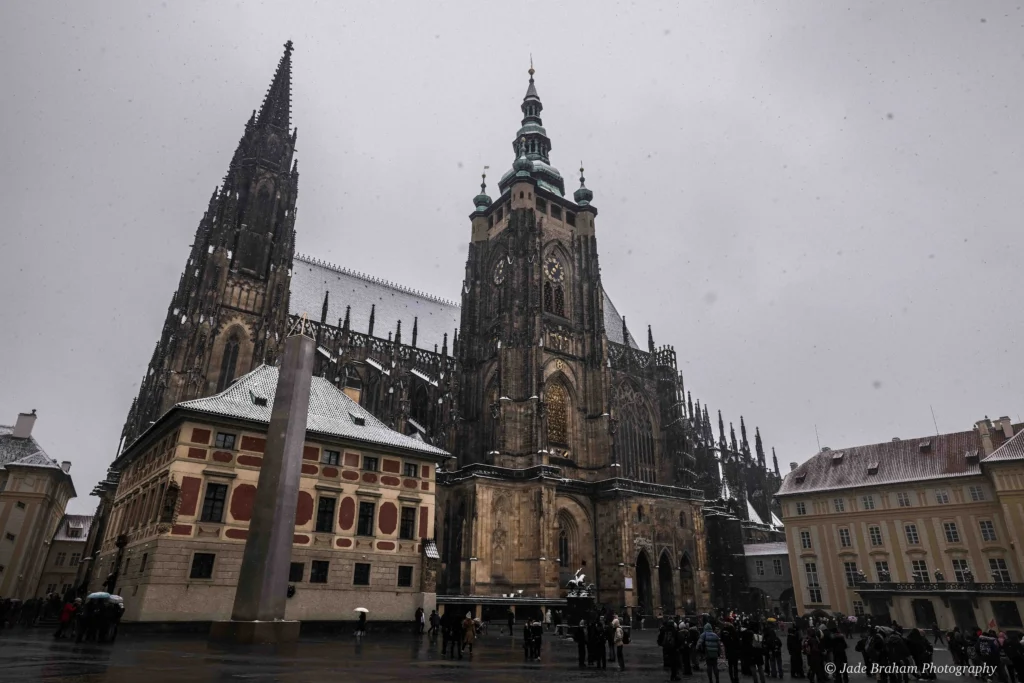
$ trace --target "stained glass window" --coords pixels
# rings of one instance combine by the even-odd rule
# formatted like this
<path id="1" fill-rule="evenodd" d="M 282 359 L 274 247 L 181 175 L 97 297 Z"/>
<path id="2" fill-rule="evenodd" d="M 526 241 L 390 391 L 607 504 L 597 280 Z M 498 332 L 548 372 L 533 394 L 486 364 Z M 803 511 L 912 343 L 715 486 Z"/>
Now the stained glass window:
<path id="1" fill-rule="evenodd" d="M 554 307 L 553 312 L 557 315 L 565 317 L 565 300 L 563 287 L 557 284 L 554 288 Z"/>
<path id="2" fill-rule="evenodd" d="M 559 384 L 552 384 L 547 391 L 548 425 L 548 437 L 549 443 L 563 446 L 568 444 L 568 398 L 565 388 Z"/>
<path id="3" fill-rule="evenodd" d="M 624 474 L 627 478 L 649 482 L 655 482 L 654 437 L 652 423 L 643 397 L 631 384 L 623 384 L 616 393 L 615 402 L 616 406 L 615 413 L 619 425 L 615 438 L 615 446 L 618 460 L 624 469 Z"/>

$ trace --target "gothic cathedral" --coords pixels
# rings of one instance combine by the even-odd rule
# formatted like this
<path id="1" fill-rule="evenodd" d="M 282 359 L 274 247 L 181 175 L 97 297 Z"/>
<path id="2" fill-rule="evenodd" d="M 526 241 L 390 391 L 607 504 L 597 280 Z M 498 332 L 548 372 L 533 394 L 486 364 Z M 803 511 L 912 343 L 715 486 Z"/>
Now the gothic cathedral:
<path id="1" fill-rule="evenodd" d="M 216 189 L 201 221 L 161 335 L 121 436 L 123 449 L 174 403 L 216 393 L 262 363 L 274 364 L 279 343 L 296 317 L 310 313 L 318 350 L 316 370 L 393 428 L 455 452 L 457 461 L 439 475 L 436 541 L 442 555 L 438 594 L 484 597 L 511 594 L 554 599 L 564 596 L 566 582 L 580 569 L 595 586 L 599 603 L 657 613 L 695 613 L 747 603 L 741 544 L 781 538 L 773 496 L 781 480 L 777 462 L 768 470 L 759 432 L 755 433 L 755 460 L 741 419 L 739 442 L 731 425 L 728 441 L 720 412 L 716 440 L 709 411 L 685 391 L 672 346 L 656 346 L 649 326 L 645 349 L 640 347 L 603 286 L 597 244 L 597 210 L 580 168 L 579 188 L 567 196 L 563 177 L 550 161 L 552 144 L 540 118 L 543 108 L 531 69 L 510 169 L 500 178 L 494 200 L 483 182 L 470 217 L 470 241 L 460 305 L 294 252 L 298 176 L 290 117 L 291 45 L 289 41 L 260 110 L 249 119 L 222 185 Z"/>

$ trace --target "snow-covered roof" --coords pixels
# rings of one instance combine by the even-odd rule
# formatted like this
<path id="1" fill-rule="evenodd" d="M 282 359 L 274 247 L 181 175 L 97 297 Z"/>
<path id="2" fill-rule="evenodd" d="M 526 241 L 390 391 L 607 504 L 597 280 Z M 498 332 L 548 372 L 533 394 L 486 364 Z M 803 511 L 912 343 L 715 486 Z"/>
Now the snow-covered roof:
<path id="1" fill-rule="evenodd" d="M 339 437 L 376 445 L 393 447 L 441 458 L 451 457 L 446 451 L 391 429 L 324 378 L 312 377 L 306 432 Z M 218 394 L 177 404 L 175 408 L 226 417 L 248 420 L 269 425 L 280 371 L 274 366 L 262 365 L 239 379 L 228 389 Z M 254 398 L 263 398 L 262 405 L 257 405 Z"/>
<path id="2" fill-rule="evenodd" d="M 744 551 L 744 555 L 749 556 L 786 555 L 788 552 L 787 542 L 772 542 L 752 544 L 745 544 L 743 547 Z"/>
<path id="3" fill-rule="evenodd" d="M 88 536 L 94 517 L 91 515 L 65 515 L 58 527 L 53 539 L 55 541 L 78 541 L 85 542 Z"/>
<path id="4" fill-rule="evenodd" d="M 760 524 L 764 524 L 764 523 L 760 516 L 752 505 L 748 499 L 746 502 L 749 521 Z"/>

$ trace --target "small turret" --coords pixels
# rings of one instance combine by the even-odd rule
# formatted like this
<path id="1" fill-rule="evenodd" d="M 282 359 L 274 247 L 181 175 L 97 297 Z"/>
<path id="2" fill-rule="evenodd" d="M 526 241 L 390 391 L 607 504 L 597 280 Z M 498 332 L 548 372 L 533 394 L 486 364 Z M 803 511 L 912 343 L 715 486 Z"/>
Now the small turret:
<path id="1" fill-rule="evenodd" d="M 575 191 L 573 196 L 576 202 L 579 206 L 588 206 L 593 198 L 593 192 L 585 186 L 584 168 L 581 162 L 580 173 L 580 188 Z"/>

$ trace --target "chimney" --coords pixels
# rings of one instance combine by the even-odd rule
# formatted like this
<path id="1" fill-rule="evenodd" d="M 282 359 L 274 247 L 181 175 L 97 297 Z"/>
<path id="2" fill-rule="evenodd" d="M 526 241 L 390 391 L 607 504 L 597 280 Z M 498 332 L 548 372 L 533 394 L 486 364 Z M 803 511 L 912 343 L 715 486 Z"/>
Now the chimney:
<path id="1" fill-rule="evenodd" d="M 1011 419 L 1007 416 L 1002 416 L 997 424 L 1001 428 L 1006 439 L 1009 439 L 1013 437 L 1013 429 Z"/>
<path id="2" fill-rule="evenodd" d="M 798 464 L 794 462 L 791 462 L 790 465 L 790 470 L 791 472 L 796 470 L 798 466 Z"/>
<path id="3" fill-rule="evenodd" d="M 69 473 L 71 466 L 71 462 L 69 461 L 62 461 L 61 464 L 61 468 L 65 473 Z"/>
<path id="4" fill-rule="evenodd" d="M 987 416 L 982 420 L 976 422 L 976 425 L 982 445 L 982 450 L 985 456 L 993 453 L 994 447 L 991 436 L 992 427 L 993 427 L 991 420 Z"/>
<path id="5" fill-rule="evenodd" d="M 12 436 L 15 438 L 26 439 L 30 438 L 33 427 L 37 417 L 35 408 L 30 414 L 22 413 L 19 414 L 17 420 Z"/>

